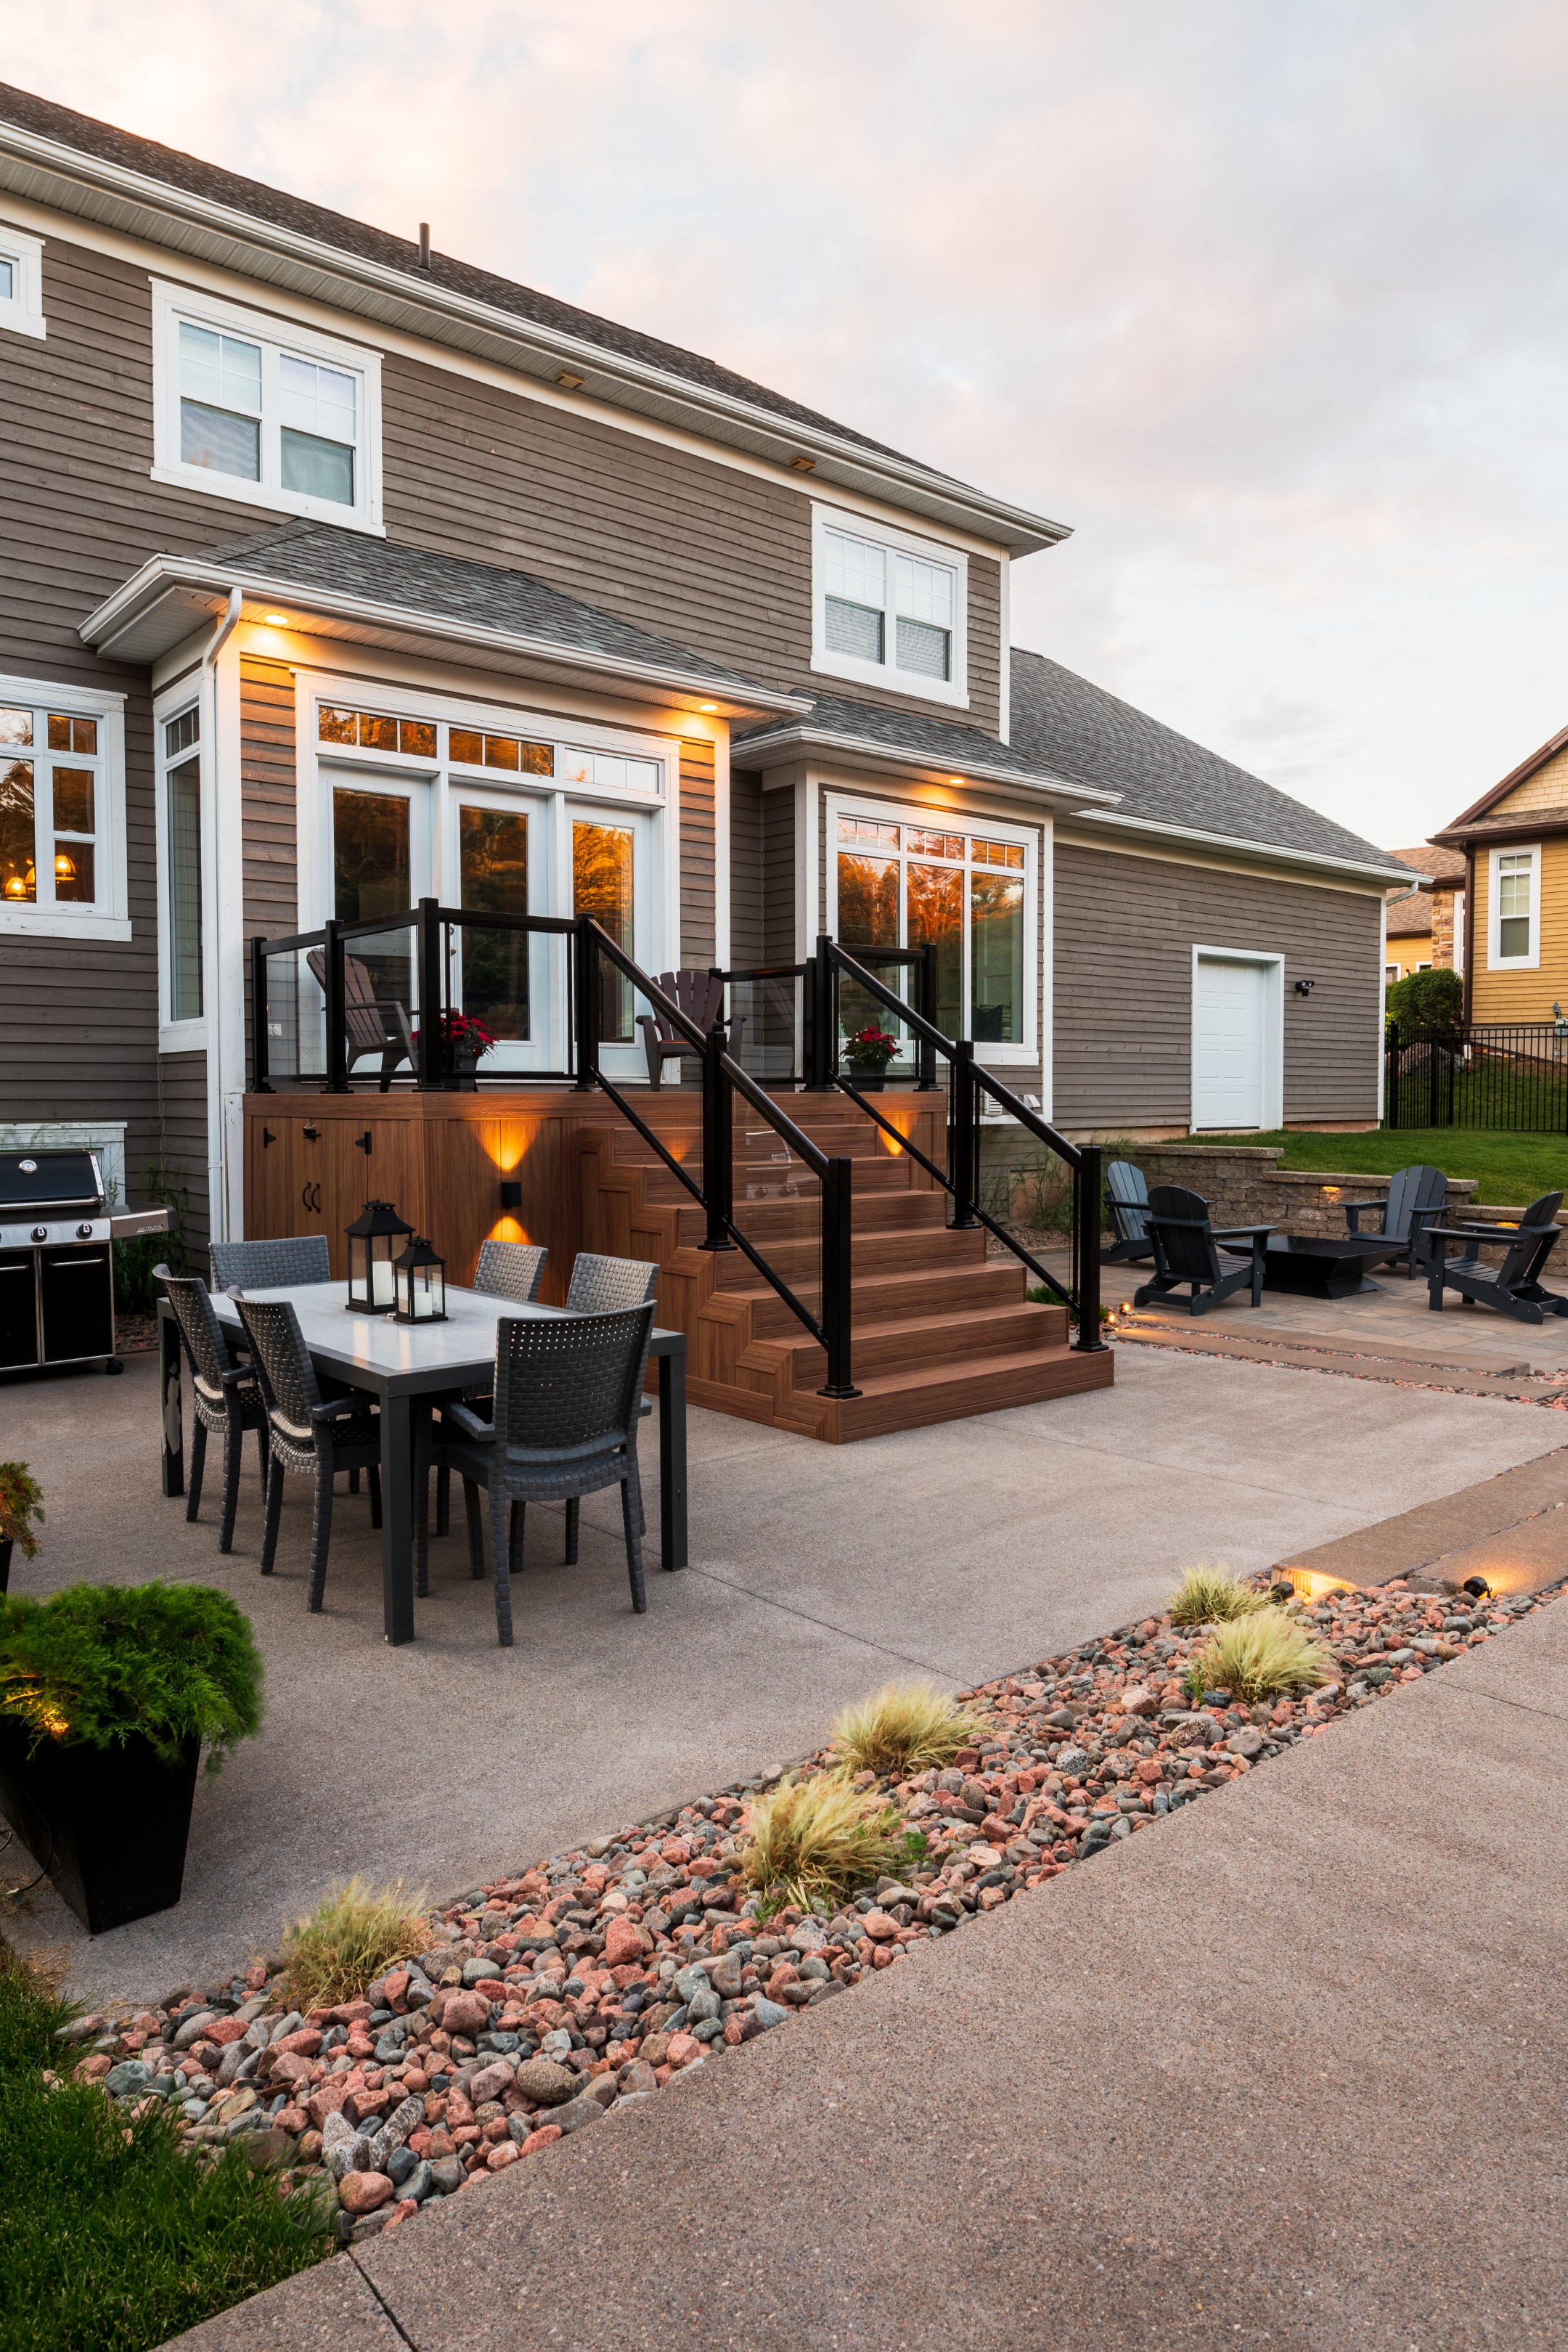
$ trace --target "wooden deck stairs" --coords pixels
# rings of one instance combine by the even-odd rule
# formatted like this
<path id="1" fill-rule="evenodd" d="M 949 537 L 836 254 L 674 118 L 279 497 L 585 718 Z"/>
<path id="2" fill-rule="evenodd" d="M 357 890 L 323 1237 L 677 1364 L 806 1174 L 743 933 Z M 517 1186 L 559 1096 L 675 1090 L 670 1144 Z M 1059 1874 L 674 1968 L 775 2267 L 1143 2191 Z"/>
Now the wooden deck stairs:
<path id="1" fill-rule="evenodd" d="M 605 1100 L 603 1123 L 591 1118 L 577 1130 L 583 1246 L 659 1264 L 659 1321 L 688 1334 L 690 1402 L 835 1443 L 1106 1387 L 1113 1381 L 1113 1353 L 1081 1354 L 1069 1348 L 1066 1309 L 1028 1301 L 1026 1273 L 1016 1261 L 988 1258 L 984 1230 L 950 1230 L 947 1193 L 843 1096 L 791 1094 L 780 1099 L 788 1115 L 827 1155 L 850 1157 L 853 1166 L 853 1376 L 858 1397 L 831 1400 L 817 1393 L 826 1377 L 826 1353 L 741 1250 L 704 1250 L 705 1214 L 644 1139 Z M 763 1118 L 735 1099 L 734 1222 L 814 1313 L 820 1307 L 817 1181 Z M 638 1093 L 637 1109 L 678 1160 L 700 1167 L 700 1101 L 694 1090 Z M 942 1164 L 943 1097 L 889 1092 L 879 1107 L 931 1159 Z"/>

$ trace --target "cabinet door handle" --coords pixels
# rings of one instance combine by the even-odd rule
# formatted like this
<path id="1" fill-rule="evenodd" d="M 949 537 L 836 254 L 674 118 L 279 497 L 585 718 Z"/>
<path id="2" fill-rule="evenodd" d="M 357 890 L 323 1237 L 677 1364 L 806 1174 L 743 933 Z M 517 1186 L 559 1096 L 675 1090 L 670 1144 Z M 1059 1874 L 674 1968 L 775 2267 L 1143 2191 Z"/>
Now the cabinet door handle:
<path id="1" fill-rule="evenodd" d="M 309 1182 L 302 1188 L 301 1198 L 302 1206 L 307 1211 L 320 1213 L 321 1208 L 321 1183 L 317 1182 Z"/>

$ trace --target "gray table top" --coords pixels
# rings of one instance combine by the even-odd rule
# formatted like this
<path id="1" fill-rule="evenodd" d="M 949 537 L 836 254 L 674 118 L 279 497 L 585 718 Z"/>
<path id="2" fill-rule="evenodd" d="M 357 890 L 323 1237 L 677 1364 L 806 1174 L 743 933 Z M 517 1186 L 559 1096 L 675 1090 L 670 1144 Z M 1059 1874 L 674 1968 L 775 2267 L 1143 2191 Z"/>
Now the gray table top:
<path id="1" fill-rule="evenodd" d="M 445 1322 L 403 1325 L 388 1316 L 350 1312 L 345 1281 L 246 1290 L 247 1300 L 287 1300 L 294 1306 L 310 1355 L 338 1370 L 350 1384 L 379 1391 L 414 1391 L 469 1386 L 494 1367 L 497 1323 L 502 1318 L 576 1319 L 568 1309 L 542 1305 L 527 1305 L 448 1286 Z M 662 1358 L 685 1353 L 685 1334 L 656 1328 L 649 1354 Z M 238 1327 L 239 1318 L 235 1301 L 215 1291 L 212 1301 L 221 1319 Z"/>

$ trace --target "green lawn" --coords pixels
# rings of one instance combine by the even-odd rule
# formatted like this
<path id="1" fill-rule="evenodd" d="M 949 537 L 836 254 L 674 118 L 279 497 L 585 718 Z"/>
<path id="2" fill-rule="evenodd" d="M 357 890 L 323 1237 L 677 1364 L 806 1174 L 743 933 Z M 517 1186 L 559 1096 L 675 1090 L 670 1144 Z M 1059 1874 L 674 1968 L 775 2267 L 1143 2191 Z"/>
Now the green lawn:
<path id="1" fill-rule="evenodd" d="M 1194 1144 L 1283 1146 L 1282 1167 L 1326 1172 L 1391 1173 L 1409 1164 L 1438 1166 L 1448 1177 L 1478 1179 L 1477 1202 L 1523 1205 L 1550 1191 L 1568 1190 L 1568 1138 L 1490 1130 L 1441 1129 L 1324 1133 L 1289 1130 L 1259 1134 L 1192 1136 L 1187 1139 Z"/>
<path id="2" fill-rule="evenodd" d="M 142 2352 L 315 2261 L 326 2251 L 326 2212 L 318 2198 L 303 2189 L 281 2196 L 275 2173 L 253 2171 L 237 2147 L 205 2166 L 185 2152 L 163 2110 L 127 2127 L 127 2114 L 99 2091 L 73 2083 L 55 2030 L 73 2012 L 49 1997 L 0 1940 L 0 2352 Z M 65 2078 L 53 2090 L 43 2081 L 46 2067 Z"/>

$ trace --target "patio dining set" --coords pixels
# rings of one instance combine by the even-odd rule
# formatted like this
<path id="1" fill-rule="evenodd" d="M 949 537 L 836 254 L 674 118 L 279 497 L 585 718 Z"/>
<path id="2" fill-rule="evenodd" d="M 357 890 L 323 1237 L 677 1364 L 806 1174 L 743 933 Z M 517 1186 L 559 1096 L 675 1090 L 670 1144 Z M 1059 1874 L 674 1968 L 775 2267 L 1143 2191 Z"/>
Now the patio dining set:
<path id="1" fill-rule="evenodd" d="M 618 1486 L 632 1608 L 646 1610 L 643 1502 L 637 1448 L 649 1359 L 659 1361 L 660 1555 L 667 1570 L 686 1565 L 684 1335 L 654 1327 L 655 1265 L 579 1253 L 563 1308 L 539 1303 L 546 1249 L 492 1238 L 482 1244 L 471 1290 L 443 1285 L 437 1311 L 419 1320 L 393 1316 L 361 1286 L 332 1280 L 325 1235 L 212 1244 L 210 1284 L 159 1267 L 164 1494 L 187 1492 L 187 1519 L 198 1517 L 209 1435 L 224 1445 L 218 1550 L 232 1549 L 246 1438 L 255 1433 L 265 1501 L 260 1573 L 275 1570 L 286 1478 L 301 1475 L 315 1483 L 307 1605 L 323 1607 L 338 1479 L 367 1496 L 372 1526 L 383 1534 L 384 1635 L 394 1644 L 414 1638 L 414 1600 L 428 1596 L 431 1472 L 436 1474 L 436 1535 L 448 1533 L 451 1477 L 462 1480 L 470 1575 L 484 1577 L 487 1520 L 499 1642 L 512 1644 L 511 1579 L 521 1564 L 528 1502 L 564 1504 L 566 1564 L 578 1559 L 582 1497 Z M 185 1479 L 183 1402 L 187 1377 L 192 1420 L 189 1476 Z"/>
<path id="2" fill-rule="evenodd" d="M 1293 1236 L 1265 1223 L 1216 1229 L 1204 1197 L 1180 1186 L 1148 1187 L 1141 1168 L 1117 1160 L 1107 1168 L 1107 1205 L 1116 1239 L 1102 1254 L 1105 1263 L 1152 1261 L 1153 1274 L 1133 1292 L 1133 1307 L 1181 1302 L 1196 1318 L 1246 1291 L 1258 1308 L 1264 1287 L 1333 1299 L 1379 1291 L 1368 1270 L 1373 1266 L 1397 1268 L 1409 1279 L 1426 1276 L 1429 1308 L 1441 1313 L 1449 1290 L 1467 1307 L 1484 1305 L 1521 1322 L 1540 1326 L 1548 1315 L 1568 1316 L 1568 1296 L 1546 1290 L 1540 1278 L 1562 1233 L 1556 1221 L 1563 1192 L 1542 1195 L 1514 1222 L 1445 1223 L 1448 1180 L 1438 1168 L 1414 1165 L 1393 1175 L 1385 1199 L 1343 1203 L 1347 1232 L 1338 1236 Z M 1482 1248 L 1501 1246 L 1502 1255 L 1496 1264 L 1482 1261 Z"/>

